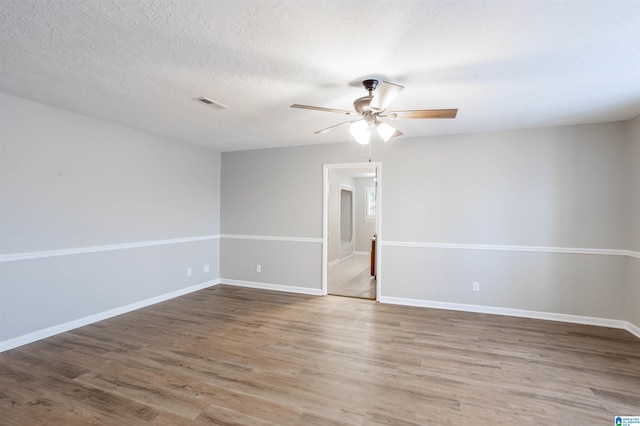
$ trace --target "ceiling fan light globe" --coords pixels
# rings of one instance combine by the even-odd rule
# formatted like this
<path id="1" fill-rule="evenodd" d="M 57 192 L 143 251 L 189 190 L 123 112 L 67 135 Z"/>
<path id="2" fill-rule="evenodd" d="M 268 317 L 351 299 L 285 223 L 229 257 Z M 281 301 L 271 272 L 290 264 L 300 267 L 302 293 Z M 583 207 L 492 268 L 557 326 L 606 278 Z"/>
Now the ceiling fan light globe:
<path id="1" fill-rule="evenodd" d="M 354 122 L 350 125 L 350 130 L 351 134 L 355 137 L 360 134 L 364 132 L 368 131 L 368 123 L 367 123 L 363 120 L 359 120 Z"/>
<path id="2" fill-rule="evenodd" d="M 358 120 L 350 125 L 350 131 L 353 136 L 357 142 L 364 145 L 370 143 L 370 133 L 369 124 L 362 120 Z"/>
<path id="3" fill-rule="evenodd" d="M 357 143 L 361 144 L 362 145 L 366 145 L 370 143 L 370 140 L 371 136 L 369 131 L 367 131 L 357 135 L 359 136 L 354 136 Z"/>
<path id="4" fill-rule="evenodd" d="M 386 142 L 390 140 L 394 135 L 396 133 L 396 129 L 386 123 L 382 122 L 378 123 L 376 123 L 376 126 L 378 133 L 382 139 Z"/>

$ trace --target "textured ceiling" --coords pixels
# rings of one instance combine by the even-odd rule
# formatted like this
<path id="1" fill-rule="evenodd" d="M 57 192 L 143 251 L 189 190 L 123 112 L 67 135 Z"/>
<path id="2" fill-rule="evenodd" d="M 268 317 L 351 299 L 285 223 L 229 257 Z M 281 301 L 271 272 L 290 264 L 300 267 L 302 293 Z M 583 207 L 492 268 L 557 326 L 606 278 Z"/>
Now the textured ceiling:
<path id="1" fill-rule="evenodd" d="M 391 106 L 395 109 L 460 108 L 456 120 L 393 120 L 407 138 L 434 135 L 628 119 L 640 113 L 640 1 L 479 1 L 431 1 L 259 0 L 90 1 L 0 0 L 0 91 L 119 124 L 224 151 L 348 141 L 350 137 L 345 127 L 318 136 L 312 132 L 346 120 L 343 115 L 288 108 L 294 102 L 349 110 L 354 99 L 367 94 L 358 82 L 373 75 L 406 87 Z M 204 95 L 230 107 L 216 112 L 191 100 Z"/>

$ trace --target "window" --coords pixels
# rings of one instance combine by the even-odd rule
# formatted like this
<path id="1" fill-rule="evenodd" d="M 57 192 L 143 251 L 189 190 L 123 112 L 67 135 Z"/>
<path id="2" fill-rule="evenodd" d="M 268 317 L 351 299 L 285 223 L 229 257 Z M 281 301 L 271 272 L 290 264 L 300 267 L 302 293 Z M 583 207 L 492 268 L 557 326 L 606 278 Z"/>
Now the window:
<path id="1" fill-rule="evenodd" d="M 365 222 L 376 222 L 376 187 L 366 187 L 365 190 Z"/>

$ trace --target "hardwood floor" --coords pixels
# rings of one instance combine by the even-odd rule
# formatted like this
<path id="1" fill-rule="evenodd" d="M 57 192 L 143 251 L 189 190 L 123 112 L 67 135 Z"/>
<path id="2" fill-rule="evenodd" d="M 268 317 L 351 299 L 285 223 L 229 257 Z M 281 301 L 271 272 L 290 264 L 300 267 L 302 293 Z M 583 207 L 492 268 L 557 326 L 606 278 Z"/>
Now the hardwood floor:
<path id="1" fill-rule="evenodd" d="M 219 285 L 0 354 L 0 425 L 67 425 L 90 424 L 121 425 L 263 425 L 432 425 L 455 424 L 492 425 L 611 425 L 615 415 L 640 415 L 640 340 L 623 330 L 538 320 L 379 304 L 374 301 L 339 297 L 317 297 Z"/>
<path id="2" fill-rule="evenodd" d="M 368 299 L 376 299 L 376 279 L 370 275 L 370 255 L 355 254 L 341 261 L 334 265 L 329 266 L 328 271 L 328 294 L 335 295 Z"/>

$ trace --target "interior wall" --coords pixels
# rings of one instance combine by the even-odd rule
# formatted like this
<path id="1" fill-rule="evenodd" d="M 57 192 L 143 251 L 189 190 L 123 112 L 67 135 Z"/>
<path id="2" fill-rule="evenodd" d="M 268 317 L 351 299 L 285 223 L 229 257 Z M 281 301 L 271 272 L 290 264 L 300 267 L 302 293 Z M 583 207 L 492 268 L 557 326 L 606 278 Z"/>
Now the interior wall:
<path id="1" fill-rule="evenodd" d="M 625 173 L 625 123 L 605 123 L 481 134 L 449 136 L 396 144 L 385 152 L 385 214 L 398 219 L 403 213 L 407 220 L 385 220 L 385 234 L 387 240 L 426 242 L 615 249 L 626 248 Z M 389 180 L 394 190 L 386 190 Z"/>
<path id="2" fill-rule="evenodd" d="M 628 321 L 640 329 L 640 116 L 626 123 L 627 149 L 627 174 L 628 214 L 628 248 L 631 252 L 633 256 L 628 259 L 628 268 L 626 302 L 627 321 Z"/>
<path id="3" fill-rule="evenodd" d="M 0 93 L 0 345 L 32 333 L 225 278 L 317 291 L 321 290 L 322 164 L 363 162 L 358 145 L 352 143 L 221 153 L 100 121 Z M 493 133 L 396 140 L 388 144 L 374 143 L 372 158 L 385 164 L 385 219 L 380 249 L 383 253 L 384 295 L 391 299 L 438 301 L 620 319 L 640 325 L 640 118 L 627 122 L 535 129 Z M 471 280 L 481 281 L 481 292 L 471 293 Z M 630 251 L 632 257 L 618 255 L 621 249 Z M 263 273 L 254 269 L 260 261 Z"/>
<path id="4" fill-rule="evenodd" d="M 356 252 L 364 252 L 369 253 L 371 250 L 371 239 L 375 233 L 376 222 L 365 222 L 366 210 L 366 188 L 371 187 L 375 187 L 375 183 L 373 178 L 357 178 L 355 181 L 355 188 L 356 204 L 355 229 L 356 235 L 355 248 Z"/>
<path id="5" fill-rule="evenodd" d="M 4 94 L 0 94 L 0 173 L 0 343 L 46 329 L 217 280 L 219 273 L 220 153 L 108 123 Z M 191 276 L 186 275 L 187 268 L 192 268 Z"/>
<path id="6" fill-rule="evenodd" d="M 323 164 L 364 162 L 361 156 L 360 144 L 330 144 L 324 145 L 229 152 L 222 153 L 221 209 L 221 281 L 237 280 L 245 284 L 256 282 L 268 286 L 286 284 L 315 294 L 321 294 L 322 281 Z M 281 271 L 281 274 L 270 275 L 265 272 L 256 272 L 256 264 L 253 258 L 243 257 L 247 250 L 261 258 L 269 257 L 261 266 L 263 271 Z M 336 249 L 328 255 L 329 261 L 337 259 L 339 251 L 339 237 L 335 235 L 327 250 Z M 296 271 L 290 270 L 285 266 L 296 263 Z M 288 248 L 286 253 L 278 252 L 284 245 Z M 337 203 L 332 203 L 337 216 Z M 295 257 L 289 257 L 287 253 L 296 253 Z M 339 227 L 334 226 L 336 234 Z"/>
<path id="7" fill-rule="evenodd" d="M 412 141 L 389 151 L 384 165 L 385 181 L 385 242 L 392 241 L 397 245 L 384 247 L 382 283 L 388 283 L 388 274 L 395 276 L 392 284 L 383 286 L 383 296 L 489 306 L 624 320 L 624 277 L 620 265 L 626 258 L 608 250 L 626 249 L 625 138 L 625 123 L 605 123 L 436 138 L 420 143 Z M 472 281 L 480 281 L 480 292 L 472 292 Z M 438 267 L 426 269 L 425 262 Z M 536 294 L 526 299 L 520 295 Z"/>
<path id="8" fill-rule="evenodd" d="M 381 161 L 384 169 L 385 209 L 380 239 L 382 296 L 387 301 L 430 301 L 498 307 L 623 320 L 626 282 L 624 250 L 627 246 L 625 175 L 625 123 L 606 123 L 415 139 L 401 138 L 388 143 L 373 142 L 373 161 Z M 320 245 L 322 232 L 322 164 L 361 162 L 354 143 L 222 153 L 222 233 L 229 234 L 281 236 L 294 244 L 310 244 L 293 241 L 290 237 L 308 237 Z M 310 258 L 299 259 L 309 275 L 305 282 L 321 289 L 320 261 Z M 223 278 L 235 278 L 237 266 L 228 270 L 223 260 Z M 481 282 L 481 292 L 472 292 L 472 280 Z M 269 278 L 274 282 L 287 281 L 285 276 Z M 250 203 L 257 202 L 261 210 L 252 209 Z M 223 256 L 241 256 L 241 251 Z M 277 263 L 291 261 L 283 257 Z"/>

